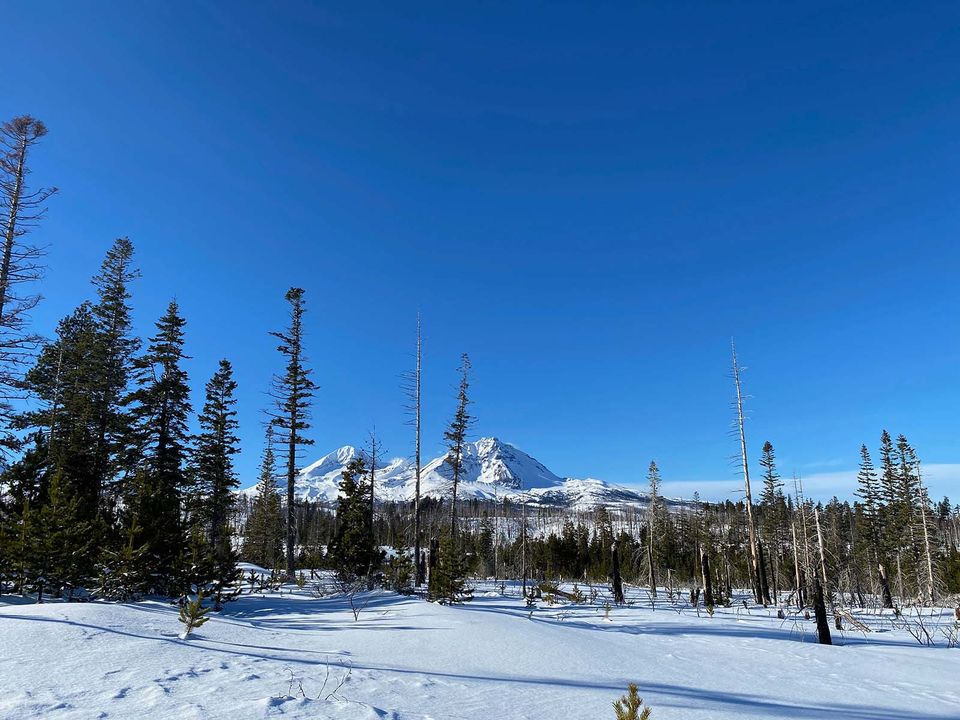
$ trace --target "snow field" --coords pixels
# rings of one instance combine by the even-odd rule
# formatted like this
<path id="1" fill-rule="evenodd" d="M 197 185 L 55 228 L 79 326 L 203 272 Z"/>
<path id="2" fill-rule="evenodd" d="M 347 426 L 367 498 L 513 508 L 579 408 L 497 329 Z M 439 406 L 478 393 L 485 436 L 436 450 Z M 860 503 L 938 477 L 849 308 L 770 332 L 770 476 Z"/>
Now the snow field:
<path id="1" fill-rule="evenodd" d="M 960 718 L 960 688 L 956 681 L 960 649 L 922 647 L 888 616 L 866 613 L 860 616 L 873 632 L 835 634 L 836 646 L 817 646 L 812 622 L 796 616 L 779 621 L 773 608 L 718 608 L 714 616 L 669 602 L 662 591 L 654 606 L 644 589 L 628 588 L 630 606 L 604 611 L 608 588 L 597 586 L 598 596 L 582 605 L 540 602 L 527 608 L 515 584 L 482 583 L 470 603 L 449 608 L 379 590 L 356 598 L 365 607 L 356 622 L 345 597 L 316 597 L 312 589 L 284 588 L 282 593 L 243 596 L 182 642 L 176 606 L 154 600 L 130 605 L 99 602 L 28 604 L 10 596 L 0 597 L 0 718 L 68 720 L 85 718 L 393 718 L 397 720 L 533 718 L 613 720 L 612 704 L 635 681 L 657 720 L 844 717 L 853 720 L 941 720 Z M 944 609 L 929 621 L 950 625 L 953 611 Z M 590 586 L 579 586 L 590 599 Z"/>

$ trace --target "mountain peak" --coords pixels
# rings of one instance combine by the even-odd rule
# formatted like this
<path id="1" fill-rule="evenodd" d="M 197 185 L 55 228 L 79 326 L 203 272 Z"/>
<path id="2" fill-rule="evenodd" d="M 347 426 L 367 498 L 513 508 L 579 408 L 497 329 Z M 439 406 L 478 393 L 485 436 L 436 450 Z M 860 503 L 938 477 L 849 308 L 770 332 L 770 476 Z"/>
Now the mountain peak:
<path id="1" fill-rule="evenodd" d="M 631 489 L 613 485 L 596 479 L 580 480 L 558 476 L 537 460 L 517 447 L 494 436 L 489 436 L 464 444 L 463 463 L 458 489 L 458 498 L 500 501 L 508 499 L 558 507 L 591 508 L 598 505 L 643 507 L 646 503 L 646 496 Z M 323 456 L 301 470 L 296 481 L 295 493 L 300 499 L 335 503 L 338 497 L 343 468 L 363 452 L 353 446 L 345 445 Z M 375 495 L 380 501 L 407 501 L 413 498 L 416 470 L 409 458 L 395 458 L 377 469 Z M 421 492 L 423 496 L 449 497 L 452 489 L 452 469 L 447 461 L 449 451 L 427 463 L 421 469 Z"/>

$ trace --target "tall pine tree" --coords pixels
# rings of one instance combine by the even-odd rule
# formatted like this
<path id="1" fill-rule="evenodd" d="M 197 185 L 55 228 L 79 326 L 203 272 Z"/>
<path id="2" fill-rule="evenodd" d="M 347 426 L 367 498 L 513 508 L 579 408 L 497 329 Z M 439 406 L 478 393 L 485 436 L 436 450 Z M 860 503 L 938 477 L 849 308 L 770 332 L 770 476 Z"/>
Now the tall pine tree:
<path id="1" fill-rule="evenodd" d="M 97 415 L 97 431 L 94 461 L 94 470 L 101 496 L 107 501 L 102 508 L 106 520 L 112 520 L 118 497 L 123 494 L 123 488 L 119 487 L 120 479 L 125 476 L 133 458 L 123 456 L 130 432 L 129 417 L 123 404 L 131 378 L 134 358 L 140 347 L 140 339 L 133 335 L 129 284 L 139 277 L 139 271 L 133 267 L 133 245 L 128 238 L 118 238 L 109 249 L 98 273 L 92 280 L 99 298 L 92 308 L 98 335 L 93 376 L 94 393 Z"/>
<path id="2" fill-rule="evenodd" d="M 459 369 L 461 378 L 458 391 L 456 412 L 448 428 L 444 433 L 444 438 L 447 443 L 448 451 L 445 461 L 451 470 L 452 491 L 451 510 L 451 541 L 455 546 L 458 532 L 457 521 L 457 491 L 463 469 L 463 457 L 467 431 L 473 421 L 473 417 L 468 413 L 469 398 L 468 398 L 470 362 L 468 355 L 463 352 Z"/>
<path id="3" fill-rule="evenodd" d="M 214 601 L 216 610 L 220 607 L 223 589 L 232 584 L 237 576 L 236 554 L 232 544 L 232 531 L 229 520 L 234 508 L 234 491 L 240 484 L 233 467 L 232 456 L 239 452 L 238 447 L 235 392 L 237 387 L 230 362 L 222 358 L 217 370 L 205 387 L 205 403 L 198 417 L 200 432 L 195 439 L 193 454 L 194 492 L 197 496 L 196 508 L 205 530 L 210 550 Z"/>
<path id="4" fill-rule="evenodd" d="M 286 479 L 286 532 L 285 553 L 287 578 L 292 580 L 295 574 L 294 551 L 296 540 L 296 522 L 294 502 L 294 491 L 299 459 L 299 451 L 302 446 L 313 444 L 313 440 L 305 437 L 303 433 L 309 429 L 310 402 L 316 387 L 310 376 L 312 371 L 306 368 L 303 343 L 304 290 L 296 287 L 289 289 L 285 297 L 291 308 L 290 324 L 286 330 L 270 333 L 281 341 L 277 348 L 286 360 L 285 373 L 275 376 L 271 392 L 275 402 L 271 420 L 278 431 L 276 439 L 285 449 Z"/>
<path id="5" fill-rule="evenodd" d="M 191 410 L 187 373 L 182 369 L 185 322 L 175 301 L 171 301 L 165 314 L 156 324 L 157 332 L 150 340 L 147 353 L 136 361 L 137 388 L 131 395 L 134 449 L 141 459 L 137 465 L 133 488 L 129 502 L 129 512 L 139 520 L 140 532 L 133 545 L 146 545 L 145 561 L 152 569 L 151 590 L 158 593 L 177 594 L 187 592 L 180 579 L 186 535 L 182 519 L 182 501 L 189 484 L 185 467 L 189 456 L 188 416 Z"/>

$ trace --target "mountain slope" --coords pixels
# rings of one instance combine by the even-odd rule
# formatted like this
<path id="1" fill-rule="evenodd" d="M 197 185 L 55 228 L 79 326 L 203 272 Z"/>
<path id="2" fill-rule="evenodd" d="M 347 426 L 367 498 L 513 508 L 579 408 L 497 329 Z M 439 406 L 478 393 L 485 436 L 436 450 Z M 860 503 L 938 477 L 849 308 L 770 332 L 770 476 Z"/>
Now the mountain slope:
<path id="1" fill-rule="evenodd" d="M 458 489 L 458 499 L 502 500 L 508 499 L 546 506 L 587 509 L 600 505 L 611 507 L 645 507 L 649 497 L 633 489 L 596 479 L 561 478 L 534 458 L 511 444 L 489 437 L 465 444 L 462 475 Z M 296 483 L 296 494 L 299 499 L 336 503 L 341 474 L 344 467 L 361 452 L 353 446 L 343 446 L 302 469 Z M 382 501 L 407 501 L 413 498 L 416 479 L 413 463 L 406 458 L 395 458 L 376 470 L 376 497 Z M 421 492 L 423 496 L 449 497 L 452 486 L 452 470 L 445 454 L 426 463 L 421 470 Z"/>

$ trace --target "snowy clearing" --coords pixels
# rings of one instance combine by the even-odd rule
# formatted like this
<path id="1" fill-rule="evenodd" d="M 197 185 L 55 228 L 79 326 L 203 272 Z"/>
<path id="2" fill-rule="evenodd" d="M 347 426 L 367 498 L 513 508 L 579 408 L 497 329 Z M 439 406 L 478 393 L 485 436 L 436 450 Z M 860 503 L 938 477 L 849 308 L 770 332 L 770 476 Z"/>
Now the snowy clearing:
<path id="1" fill-rule="evenodd" d="M 510 584 L 505 598 L 493 583 L 479 586 L 474 601 L 450 608 L 378 590 L 355 600 L 366 605 L 356 622 L 345 597 L 315 597 L 309 587 L 276 594 L 243 596 L 182 642 L 176 606 L 154 601 L 126 605 L 101 602 L 29 604 L 8 596 L 0 598 L 0 717 L 5 718 L 308 718 L 425 720 L 429 718 L 613 718 L 612 702 L 624 693 L 628 682 L 636 682 L 655 719 L 842 718 L 853 720 L 930 720 L 960 717 L 960 691 L 955 680 L 960 649 L 921 647 L 904 629 L 891 629 L 890 617 L 863 616 L 874 632 L 835 634 L 836 646 L 818 646 L 812 620 L 776 618 L 776 610 L 719 608 L 713 618 L 692 608 L 673 609 L 663 596 L 652 610 L 645 591 L 630 587 L 631 607 L 614 608 L 605 620 L 604 593 L 591 604 L 545 604 L 528 609 Z M 945 609 L 938 622 L 950 623 Z"/>

